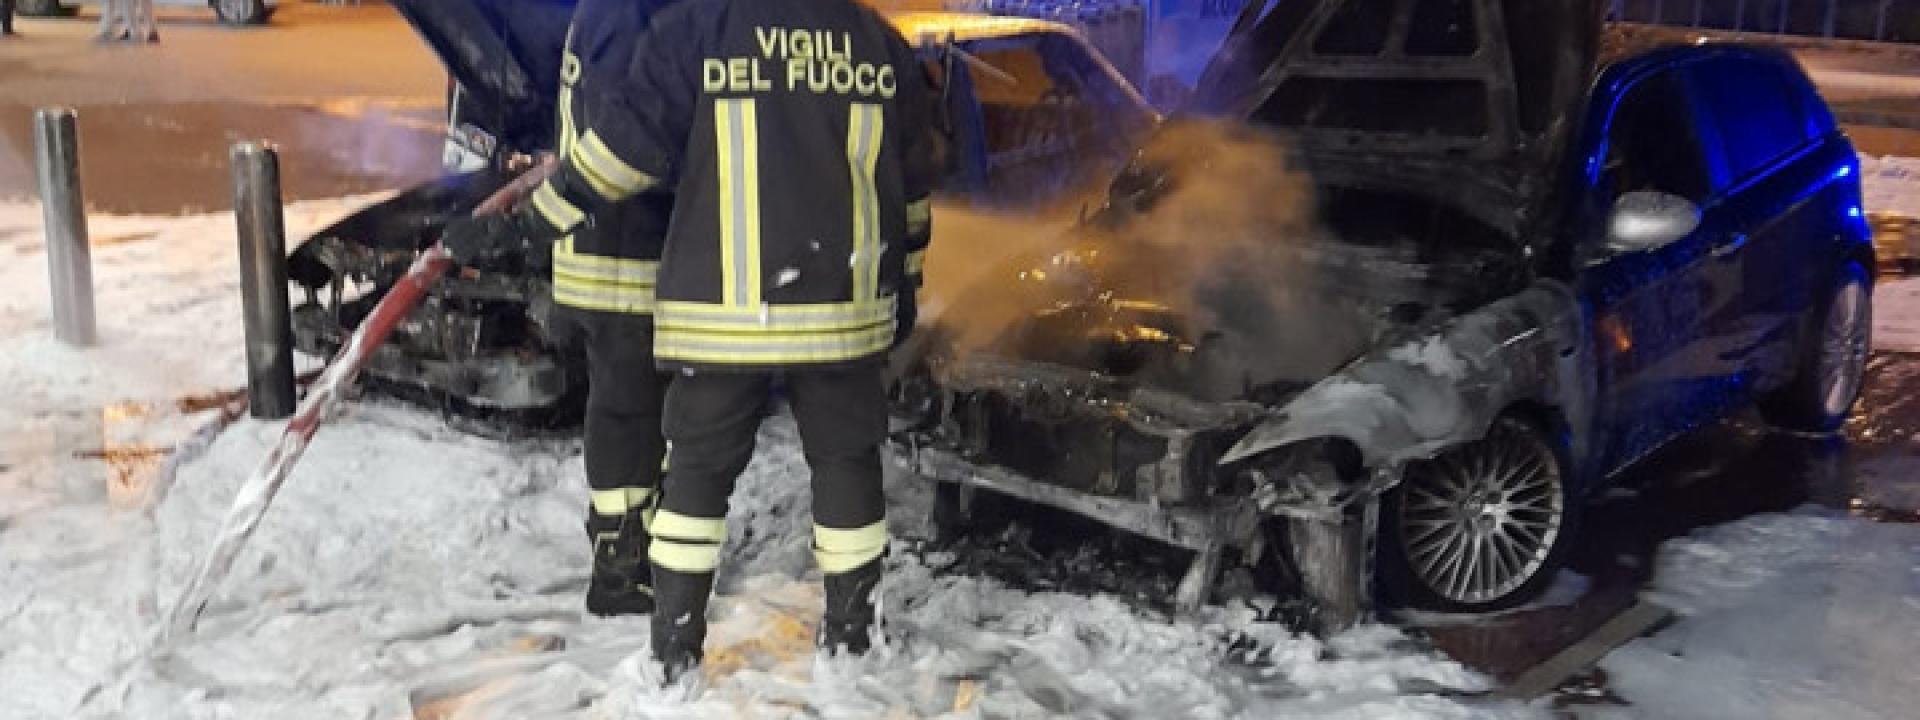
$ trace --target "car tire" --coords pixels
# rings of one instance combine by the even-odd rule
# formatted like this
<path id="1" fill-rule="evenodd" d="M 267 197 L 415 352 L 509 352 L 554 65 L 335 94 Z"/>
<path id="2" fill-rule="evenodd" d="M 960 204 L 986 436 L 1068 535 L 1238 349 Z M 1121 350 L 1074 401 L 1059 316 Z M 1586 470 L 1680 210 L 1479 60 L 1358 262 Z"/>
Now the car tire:
<path id="1" fill-rule="evenodd" d="M 1871 283 L 1866 269 L 1857 262 L 1848 262 L 1808 317 L 1808 332 L 1802 333 L 1794 377 L 1785 385 L 1762 398 L 1760 405 L 1765 420 L 1778 427 L 1799 432 L 1824 433 L 1836 430 L 1847 420 L 1864 384 L 1865 366 L 1871 344 L 1872 316 Z"/>
<path id="2" fill-rule="evenodd" d="M 267 7 L 264 0 L 211 0 L 216 14 L 222 23 L 232 26 L 249 26 L 265 24 L 271 15 L 271 9 Z"/>
<path id="3" fill-rule="evenodd" d="M 62 0 L 19 0 L 17 11 L 20 15 L 35 17 L 51 17 L 71 14 L 73 10 L 63 5 Z"/>
<path id="4" fill-rule="evenodd" d="M 1532 599 L 1547 587 L 1565 560 L 1579 517 L 1563 445 L 1555 435 L 1518 416 L 1505 416 L 1496 421 L 1482 439 L 1444 450 L 1433 458 L 1408 464 L 1400 483 L 1382 498 L 1377 553 L 1379 586 L 1386 604 L 1421 610 L 1474 613 L 1508 609 Z"/>

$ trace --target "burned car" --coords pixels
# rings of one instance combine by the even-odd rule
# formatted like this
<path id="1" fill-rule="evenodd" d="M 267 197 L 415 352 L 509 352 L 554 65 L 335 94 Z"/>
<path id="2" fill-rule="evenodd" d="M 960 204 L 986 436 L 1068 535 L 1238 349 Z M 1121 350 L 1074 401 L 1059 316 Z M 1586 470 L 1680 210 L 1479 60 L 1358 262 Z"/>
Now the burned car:
<path id="1" fill-rule="evenodd" d="M 1859 391 L 1868 342 L 1873 252 L 1861 210 L 1856 156 L 1800 68 L 1780 51 L 1733 45 L 1640 48 L 1606 33 L 1595 0 L 1254 0 L 1201 80 L 1188 119 L 1169 119 L 1112 184 L 1106 203 L 1070 234 L 945 306 L 967 308 L 925 322 L 894 396 L 910 425 L 894 437 L 906 465 L 937 484 L 935 521 L 963 528 L 983 500 L 1053 505 L 1194 552 L 1173 604 L 1187 609 L 1206 601 L 1224 564 L 1264 568 L 1274 583 L 1317 602 L 1324 625 L 1351 623 L 1373 602 L 1468 613 L 1516 606 L 1542 589 L 1577 538 L 1581 506 L 1620 471 L 1672 439 L 1756 401 L 1769 421 L 1801 431 L 1831 431 L 1846 418 Z M 928 273 L 945 263 L 936 244 Z"/>
<path id="2" fill-rule="evenodd" d="M 467 213 L 534 163 L 533 157 L 554 146 L 554 104 L 563 42 L 573 3 L 397 0 L 394 5 L 441 56 L 452 76 L 446 177 L 400 193 L 312 235 L 290 258 L 290 276 L 305 292 L 294 311 L 295 345 L 308 354 L 330 355 L 452 217 Z M 1117 72 L 1072 29 L 1054 22 L 950 13 L 900 13 L 888 17 L 920 51 L 945 101 L 943 124 L 954 148 L 951 175 L 935 202 L 936 230 L 954 213 L 1011 214 L 1057 204 L 1083 186 L 1097 189 L 1159 118 Z M 502 263 L 444 278 L 371 359 L 365 374 L 376 387 L 458 413 L 526 425 L 565 425 L 577 419 L 586 386 L 580 354 L 549 329 L 551 286 L 546 272 L 511 257 Z"/>

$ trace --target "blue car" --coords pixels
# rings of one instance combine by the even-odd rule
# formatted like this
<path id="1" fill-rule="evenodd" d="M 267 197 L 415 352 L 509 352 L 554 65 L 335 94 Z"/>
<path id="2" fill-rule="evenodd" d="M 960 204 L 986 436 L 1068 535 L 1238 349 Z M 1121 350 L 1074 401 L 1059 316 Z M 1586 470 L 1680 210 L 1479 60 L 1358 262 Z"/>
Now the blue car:
<path id="1" fill-rule="evenodd" d="M 993 326 L 949 316 L 924 331 L 895 396 L 912 425 L 896 438 L 908 466 L 937 485 L 934 519 L 947 532 L 972 532 L 1006 514 L 981 510 L 1008 502 L 1052 505 L 1194 551 L 1173 606 L 1187 609 L 1210 600 L 1222 569 L 1240 566 L 1275 590 L 1312 599 L 1322 628 L 1350 624 L 1377 603 L 1467 613 L 1514 607 L 1541 592 L 1578 538 L 1581 510 L 1617 473 L 1674 439 L 1756 402 L 1768 421 L 1796 431 L 1831 432 L 1846 419 L 1859 393 L 1869 341 L 1873 248 L 1861 209 L 1856 154 L 1799 66 L 1778 49 L 1719 44 L 1639 48 L 1601 24 L 1600 3 L 1587 0 L 1254 1 L 1199 84 L 1191 106 L 1161 127 L 1068 244 L 1022 262 L 1002 285 L 944 304 L 973 309 L 1024 297 L 1021 315 Z"/>

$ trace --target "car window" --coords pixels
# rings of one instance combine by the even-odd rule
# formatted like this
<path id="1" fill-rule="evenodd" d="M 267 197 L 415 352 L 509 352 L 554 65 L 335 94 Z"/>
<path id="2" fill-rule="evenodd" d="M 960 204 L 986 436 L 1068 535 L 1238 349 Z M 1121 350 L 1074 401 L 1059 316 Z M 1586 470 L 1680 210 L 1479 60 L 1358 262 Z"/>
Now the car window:
<path id="1" fill-rule="evenodd" d="M 1701 148 L 1692 105 L 1681 78 L 1675 72 L 1666 72 L 1635 83 L 1616 104 L 1608 129 L 1606 159 L 1601 184 L 1613 198 L 1633 191 L 1658 191 L 1680 196 L 1701 205 L 1714 190 Z"/>
<path id="2" fill-rule="evenodd" d="M 1694 88 L 1724 154 L 1729 179 L 1737 182 L 1771 166 L 1783 157 L 1802 146 L 1810 137 L 1808 120 L 1801 109 L 1798 96 L 1780 68 L 1768 64 L 1729 58 L 1701 62 L 1688 68 Z"/>

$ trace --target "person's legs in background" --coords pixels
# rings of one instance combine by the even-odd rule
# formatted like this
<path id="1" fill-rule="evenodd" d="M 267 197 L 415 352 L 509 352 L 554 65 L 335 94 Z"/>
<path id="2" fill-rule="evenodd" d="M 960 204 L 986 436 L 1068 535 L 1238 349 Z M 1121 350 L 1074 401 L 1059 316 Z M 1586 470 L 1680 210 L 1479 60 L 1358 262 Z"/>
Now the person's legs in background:
<path id="1" fill-rule="evenodd" d="M 583 326 L 589 378 L 589 394 L 586 407 L 584 464 L 592 496 L 586 525 L 594 550 L 593 576 L 585 605 L 596 615 L 645 614 L 654 608 L 653 589 L 646 553 L 649 540 L 647 525 L 656 506 L 666 452 L 661 420 L 668 376 L 656 370 L 652 352 L 653 332 L 650 316 L 562 308 Z"/>

